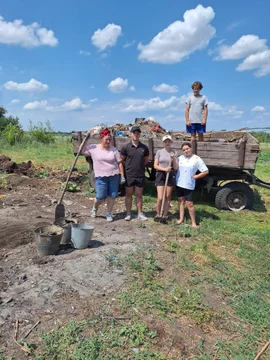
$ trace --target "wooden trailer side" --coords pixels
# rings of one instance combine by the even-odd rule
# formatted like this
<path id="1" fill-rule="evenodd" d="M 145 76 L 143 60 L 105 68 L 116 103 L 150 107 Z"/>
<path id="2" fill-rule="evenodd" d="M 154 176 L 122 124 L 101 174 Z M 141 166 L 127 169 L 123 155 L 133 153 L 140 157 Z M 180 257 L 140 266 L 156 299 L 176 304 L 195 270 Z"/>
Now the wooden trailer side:
<path id="1" fill-rule="evenodd" d="M 238 133 L 232 135 L 238 139 L 236 142 L 220 141 L 212 137 L 212 141 L 198 142 L 194 147 L 194 152 L 204 160 L 207 166 L 211 167 L 248 170 L 255 170 L 256 163 L 259 152 L 259 143 L 250 133 Z M 148 139 L 141 138 L 141 142 L 148 146 L 150 154 L 149 160 L 150 164 L 153 163 L 156 152 L 164 147 L 162 140 L 150 138 Z M 72 132 L 73 144 L 73 152 L 77 153 L 82 140 L 86 134 L 86 132 Z M 130 140 L 130 138 L 124 137 L 112 137 L 112 145 L 114 146 L 120 151 L 123 145 L 127 144 Z M 182 152 L 181 150 L 182 140 L 174 140 L 172 148 L 180 155 Z M 96 134 L 95 136 L 90 136 L 86 142 L 86 146 L 93 144 L 97 144 L 101 141 Z M 217 134 L 220 139 L 222 133 L 224 137 L 231 138 L 229 133 L 225 133 L 225 135 L 221 132 Z"/>

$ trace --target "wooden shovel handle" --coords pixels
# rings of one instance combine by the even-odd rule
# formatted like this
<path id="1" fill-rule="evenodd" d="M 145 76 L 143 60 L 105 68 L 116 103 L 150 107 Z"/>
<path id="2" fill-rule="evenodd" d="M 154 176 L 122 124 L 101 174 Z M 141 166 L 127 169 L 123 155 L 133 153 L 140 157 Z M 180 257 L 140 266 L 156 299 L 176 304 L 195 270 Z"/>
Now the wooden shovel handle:
<path id="1" fill-rule="evenodd" d="M 171 172 L 167 172 L 166 175 L 165 183 L 164 188 L 162 201 L 161 212 L 161 218 L 163 215 L 164 207 L 166 195 L 167 186 L 170 173 Z M 173 158 L 171 158 L 169 162 L 169 167 L 171 167 L 173 160 Z"/>
<path id="2" fill-rule="evenodd" d="M 61 204 L 62 201 L 68 184 L 70 178 L 73 170 L 77 161 L 78 158 L 84 146 L 86 141 L 88 138 L 90 134 L 90 131 L 88 131 L 80 146 L 77 154 L 71 168 L 66 181 L 64 188 L 62 193 L 58 204 Z"/>

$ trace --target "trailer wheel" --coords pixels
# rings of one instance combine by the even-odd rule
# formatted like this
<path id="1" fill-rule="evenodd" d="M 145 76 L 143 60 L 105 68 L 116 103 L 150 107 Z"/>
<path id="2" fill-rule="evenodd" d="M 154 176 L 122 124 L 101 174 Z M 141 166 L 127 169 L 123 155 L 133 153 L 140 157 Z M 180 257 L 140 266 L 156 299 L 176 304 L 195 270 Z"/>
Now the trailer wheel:
<path id="1" fill-rule="evenodd" d="M 217 209 L 222 210 L 229 210 L 228 204 L 227 200 L 229 195 L 231 194 L 231 190 L 228 188 L 223 188 L 223 187 L 216 193 L 215 200 L 215 204 L 217 208 Z"/>
<path id="2" fill-rule="evenodd" d="M 229 203 L 229 209 L 235 211 L 239 211 L 245 209 L 252 209 L 254 204 L 254 195 L 253 191 L 249 186 L 248 184 L 241 182 L 236 181 L 234 182 L 229 182 L 223 186 L 232 190 L 232 195 L 231 195 L 229 200 L 230 204 Z M 231 205 L 232 208 L 230 208 Z"/>
<path id="3" fill-rule="evenodd" d="M 235 211 L 240 211 L 244 209 L 252 209 L 254 202 L 254 195 L 252 190 L 247 184 L 239 182 L 232 182 L 226 184 L 217 192 L 215 200 L 216 207 L 219 209 Z"/>

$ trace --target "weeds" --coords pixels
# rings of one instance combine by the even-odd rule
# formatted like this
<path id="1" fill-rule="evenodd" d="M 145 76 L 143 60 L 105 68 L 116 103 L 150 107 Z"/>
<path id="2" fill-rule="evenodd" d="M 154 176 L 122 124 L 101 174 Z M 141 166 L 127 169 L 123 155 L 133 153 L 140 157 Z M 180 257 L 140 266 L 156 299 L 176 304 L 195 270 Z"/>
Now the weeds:
<path id="1" fill-rule="evenodd" d="M 125 359 L 130 358 L 139 359 L 152 359 L 165 360 L 165 356 L 155 351 L 152 347 L 153 342 L 157 334 L 147 328 L 146 324 L 142 321 L 129 323 L 123 326 L 117 322 L 108 320 L 105 321 L 98 317 L 90 320 L 78 322 L 70 322 L 64 326 L 47 334 L 41 334 L 42 343 L 42 347 L 35 359 L 38 360 L 70 359 L 77 360 L 86 359 L 90 360 L 117 359 Z"/>

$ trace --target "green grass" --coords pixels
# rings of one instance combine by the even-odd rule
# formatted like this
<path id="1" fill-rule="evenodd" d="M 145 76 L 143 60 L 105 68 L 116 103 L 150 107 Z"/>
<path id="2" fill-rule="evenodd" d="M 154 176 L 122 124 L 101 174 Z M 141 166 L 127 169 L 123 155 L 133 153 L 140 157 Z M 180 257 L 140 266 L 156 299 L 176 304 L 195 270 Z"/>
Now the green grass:
<path id="1" fill-rule="evenodd" d="M 59 141 L 55 143 L 46 145 L 39 143 L 28 145 L 21 145 L 9 146 L 0 144 L 0 153 L 4 154 L 10 157 L 14 162 L 19 163 L 31 160 L 34 165 L 40 165 L 45 166 L 56 169 L 70 169 L 71 166 L 75 158 L 74 155 L 71 140 L 67 141 Z M 76 165 L 77 168 L 81 170 L 88 170 L 89 167 L 83 156 L 80 156 Z"/>
<path id="2" fill-rule="evenodd" d="M 84 360 L 129 359 L 150 359 L 165 360 L 166 358 L 161 354 L 152 349 L 155 343 L 156 333 L 148 329 L 144 322 L 140 321 L 134 322 L 132 321 L 128 324 L 123 325 L 119 322 L 112 319 L 102 319 L 102 317 L 97 317 L 92 319 L 78 322 L 71 321 L 64 326 L 50 332 L 41 335 L 42 345 L 34 360 L 56 360 L 61 359 Z"/>

